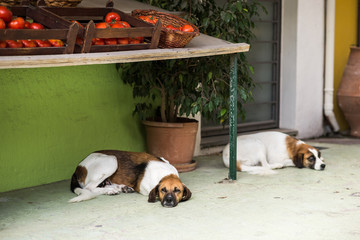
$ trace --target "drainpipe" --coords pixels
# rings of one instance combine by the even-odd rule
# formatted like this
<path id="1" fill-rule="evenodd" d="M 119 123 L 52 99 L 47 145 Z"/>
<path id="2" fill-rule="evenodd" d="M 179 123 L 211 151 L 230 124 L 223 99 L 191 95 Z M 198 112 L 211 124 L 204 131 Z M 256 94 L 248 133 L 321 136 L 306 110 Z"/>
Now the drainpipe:
<path id="1" fill-rule="evenodd" d="M 325 0 L 325 14 L 326 18 L 325 33 L 325 66 L 324 101 L 324 113 L 326 117 L 330 123 L 332 127 L 334 132 L 339 132 L 339 126 L 334 114 L 333 109 L 333 99 L 334 87 L 333 89 L 334 83 L 334 73 L 333 75 L 334 67 L 334 41 L 335 19 L 335 0 Z"/>

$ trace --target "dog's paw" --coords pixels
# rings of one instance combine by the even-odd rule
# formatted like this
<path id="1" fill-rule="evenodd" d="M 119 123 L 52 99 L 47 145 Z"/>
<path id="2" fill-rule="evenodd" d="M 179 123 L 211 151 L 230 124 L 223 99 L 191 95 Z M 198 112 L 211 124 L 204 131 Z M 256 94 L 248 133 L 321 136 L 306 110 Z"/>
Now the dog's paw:
<path id="1" fill-rule="evenodd" d="M 106 195 L 117 195 L 121 193 L 121 190 L 120 190 L 116 188 L 111 188 L 113 189 L 108 189 L 106 193 Z"/>
<path id="2" fill-rule="evenodd" d="M 120 192 L 125 193 L 132 193 L 136 191 L 133 188 L 123 184 L 118 185 L 114 184 L 115 185 L 111 185 L 115 188 Z"/>
<path id="3" fill-rule="evenodd" d="M 125 193 L 132 193 L 136 191 L 131 187 L 124 185 L 121 189 L 122 192 Z"/>
<path id="4" fill-rule="evenodd" d="M 82 189 L 80 188 L 75 188 L 74 191 L 75 194 L 80 195 L 82 191 Z"/>

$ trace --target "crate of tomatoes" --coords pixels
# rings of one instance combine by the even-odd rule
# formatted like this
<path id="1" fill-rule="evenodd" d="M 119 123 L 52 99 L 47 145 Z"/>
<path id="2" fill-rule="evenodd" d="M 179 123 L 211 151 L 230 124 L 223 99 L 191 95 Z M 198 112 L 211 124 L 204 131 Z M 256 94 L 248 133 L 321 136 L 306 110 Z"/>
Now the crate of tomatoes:
<path id="1" fill-rule="evenodd" d="M 68 26 L 74 23 L 78 24 L 79 30 L 76 40 L 75 52 L 87 53 L 92 52 L 118 51 L 129 50 L 152 49 L 157 48 L 159 42 L 161 27 L 161 23 L 153 25 L 142 21 L 113 7 L 113 2 L 109 0 L 104 8 L 58 8 L 42 6 L 39 7 L 42 11 L 59 16 L 68 21 Z"/>
<path id="2" fill-rule="evenodd" d="M 45 13 L 32 5 L 23 5 L 19 6 L 0 6 L 0 56 L 11 55 L 27 55 L 50 54 L 66 54 L 73 53 L 77 34 L 78 34 L 79 26 L 75 23 L 70 25 L 63 19 L 55 15 L 50 15 Z"/>

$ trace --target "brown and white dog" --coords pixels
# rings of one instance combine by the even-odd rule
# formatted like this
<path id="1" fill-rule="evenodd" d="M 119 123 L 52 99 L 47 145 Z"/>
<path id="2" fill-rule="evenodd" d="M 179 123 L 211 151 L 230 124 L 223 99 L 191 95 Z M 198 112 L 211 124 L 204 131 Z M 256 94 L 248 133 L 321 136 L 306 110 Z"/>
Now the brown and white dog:
<path id="1" fill-rule="evenodd" d="M 238 136 L 237 139 L 237 170 L 251 173 L 252 174 L 272 174 L 277 173 L 271 169 L 276 169 L 291 166 L 295 166 L 299 168 L 309 168 L 317 170 L 324 170 L 326 166 L 319 150 L 309 145 L 286 134 L 278 132 L 262 132 L 254 134 Z M 225 146 L 223 153 L 223 160 L 226 167 L 229 167 L 229 144 Z"/>
<path id="2" fill-rule="evenodd" d="M 164 207 L 175 207 L 179 202 L 188 200 L 191 196 L 191 192 L 180 180 L 176 168 L 163 158 L 159 158 L 146 153 L 111 150 L 105 150 L 92 153 L 83 160 L 77 167 L 71 179 L 71 191 L 79 195 L 68 202 L 78 202 L 90 199 L 102 194 L 113 195 L 122 192 L 130 193 L 135 191 L 144 195 L 148 195 L 148 202 L 155 202 L 158 197 Z"/>

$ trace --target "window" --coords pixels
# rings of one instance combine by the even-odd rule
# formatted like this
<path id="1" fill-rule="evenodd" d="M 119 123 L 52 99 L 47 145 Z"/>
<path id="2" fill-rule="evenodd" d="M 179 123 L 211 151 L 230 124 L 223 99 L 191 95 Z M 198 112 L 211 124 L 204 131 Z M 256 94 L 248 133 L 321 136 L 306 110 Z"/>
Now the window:
<path id="1" fill-rule="evenodd" d="M 248 103 L 244 106 L 246 111 L 246 120 L 238 119 L 238 133 L 265 129 L 278 128 L 279 124 L 279 114 L 280 58 L 281 19 L 281 0 L 260 0 L 261 4 L 268 10 L 267 14 L 260 11 L 260 17 L 254 19 L 256 27 L 254 31 L 256 38 L 251 44 L 251 48 L 248 54 L 248 60 L 254 69 L 254 73 L 253 78 L 257 87 L 253 90 L 254 101 Z M 228 126 L 223 126 L 202 118 L 201 141 L 201 148 L 223 145 L 228 143 L 228 136 L 229 130 Z"/>

